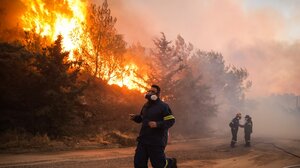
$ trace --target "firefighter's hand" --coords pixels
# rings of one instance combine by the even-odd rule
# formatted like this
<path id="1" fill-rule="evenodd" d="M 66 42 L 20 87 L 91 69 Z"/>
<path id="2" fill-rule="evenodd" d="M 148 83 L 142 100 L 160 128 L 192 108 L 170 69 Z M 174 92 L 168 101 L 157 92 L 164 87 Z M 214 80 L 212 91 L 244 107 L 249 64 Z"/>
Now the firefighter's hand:
<path id="1" fill-rule="evenodd" d="M 136 114 L 129 114 L 129 116 L 130 120 L 134 120 L 134 119 L 136 116 Z"/>
<path id="2" fill-rule="evenodd" d="M 149 128 L 156 128 L 157 127 L 157 123 L 155 121 L 151 121 L 147 124 L 151 127 Z"/>

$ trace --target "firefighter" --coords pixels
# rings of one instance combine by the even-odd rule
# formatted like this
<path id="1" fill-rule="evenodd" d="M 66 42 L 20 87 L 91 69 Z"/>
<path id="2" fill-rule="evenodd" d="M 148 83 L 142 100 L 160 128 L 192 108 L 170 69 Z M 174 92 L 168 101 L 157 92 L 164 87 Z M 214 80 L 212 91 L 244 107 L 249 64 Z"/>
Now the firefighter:
<path id="1" fill-rule="evenodd" d="M 160 87 L 156 85 L 152 85 L 150 89 L 145 96 L 147 102 L 143 106 L 141 110 L 140 114 L 131 114 L 130 119 L 137 123 L 141 123 L 141 129 L 139 135 L 137 139 L 138 142 L 134 158 L 134 168 L 148 168 L 148 159 L 150 158 L 151 165 L 155 168 L 177 168 L 177 162 L 175 158 L 166 158 L 165 153 L 165 148 L 167 144 L 168 138 L 168 130 L 175 123 L 175 119 L 169 106 L 164 102 L 160 98 Z"/>
<path id="2" fill-rule="evenodd" d="M 241 118 L 241 113 L 237 113 L 235 118 L 233 118 L 229 125 L 231 128 L 232 138 L 230 147 L 231 146 L 233 148 L 234 148 L 237 141 L 237 137 L 238 129 L 241 125 L 240 125 L 239 121 Z"/>
<path id="3" fill-rule="evenodd" d="M 248 115 L 246 115 L 245 118 L 244 130 L 245 136 L 245 145 L 246 147 L 250 147 L 251 145 L 250 143 L 250 139 L 252 131 L 253 124 L 252 122 L 252 118 Z"/>

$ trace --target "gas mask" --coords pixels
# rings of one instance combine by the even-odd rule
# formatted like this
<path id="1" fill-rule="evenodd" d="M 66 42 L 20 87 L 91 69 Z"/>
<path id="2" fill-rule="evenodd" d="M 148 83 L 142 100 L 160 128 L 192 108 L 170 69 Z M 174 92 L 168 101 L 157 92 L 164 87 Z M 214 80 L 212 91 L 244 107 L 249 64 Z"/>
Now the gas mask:
<path id="1" fill-rule="evenodd" d="M 147 94 L 145 96 L 146 99 L 150 101 L 155 101 L 159 98 L 158 97 L 155 93 L 151 92 L 147 92 Z"/>

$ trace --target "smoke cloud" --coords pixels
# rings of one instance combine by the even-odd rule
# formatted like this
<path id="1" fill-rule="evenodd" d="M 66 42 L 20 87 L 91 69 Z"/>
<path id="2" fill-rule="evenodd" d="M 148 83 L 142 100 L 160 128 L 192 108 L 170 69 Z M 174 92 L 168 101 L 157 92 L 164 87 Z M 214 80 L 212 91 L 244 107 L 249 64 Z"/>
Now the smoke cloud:
<path id="1" fill-rule="evenodd" d="M 247 113 L 253 117 L 254 127 L 254 136 L 271 136 L 276 137 L 299 138 L 298 130 L 300 114 L 299 109 L 295 108 L 295 95 L 300 95 L 300 68 L 298 65 L 300 61 L 300 26 L 299 22 L 300 18 L 300 14 L 299 10 L 300 4 L 296 1 L 275 1 L 270 7 L 266 4 L 259 6 L 261 2 L 250 7 L 251 3 L 258 3 L 255 1 L 244 1 L 226 0 L 222 1 L 214 0 L 210 1 L 178 0 L 151 0 L 153 1 L 143 0 L 138 1 L 132 0 L 125 1 L 111 0 L 108 2 L 112 9 L 112 14 L 118 18 L 117 27 L 118 31 L 125 36 L 125 39 L 130 42 L 140 42 L 147 47 L 151 47 L 153 38 L 160 36 L 159 32 L 164 32 L 169 40 L 174 40 L 179 33 L 186 41 L 191 42 L 197 48 L 208 51 L 212 50 L 222 53 L 227 64 L 231 64 L 240 67 L 246 68 L 249 73 L 249 78 L 253 83 L 251 88 L 246 94 L 247 102 L 242 109 L 235 109 L 225 104 L 220 104 L 218 114 L 211 122 L 211 127 L 217 131 L 225 132 L 230 130 L 228 124 L 235 115 L 235 113 L 240 111 L 245 116 Z M 284 5 L 288 10 L 278 9 Z M 293 93 L 287 97 L 285 93 Z M 282 96 L 274 96 L 274 94 L 279 94 Z"/>
<path id="2" fill-rule="evenodd" d="M 300 95 L 299 75 L 300 69 L 297 65 L 300 60 L 299 54 L 300 36 L 299 28 L 300 12 L 297 10 L 300 5 L 297 1 L 293 1 L 286 3 L 279 1 L 274 3 L 282 6 L 286 5 L 290 13 L 282 12 L 272 6 L 265 5 L 260 8 L 256 7 L 248 8 L 250 1 L 234 1 L 230 0 L 220 1 L 215 0 L 211 1 L 175 0 L 171 2 L 167 0 L 155 0 L 151 1 L 143 0 L 138 1 L 132 0 L 125 1 L 113 0 L 108 0 L 113 15 L 118 19 L 117 26 L 118 31 L 123 34 L 126 40 L 130 42 L 139 42 L 143 45 L 151 47 L 153 44 L 152 40 L 161 34 L 158 32 L 165 32 L 167 36 L 170 40 L 174 39 L 179 34 L 200 49 L 208 51 L 213 50 L 222 53 L 227 63 L 246 68 L 249 72 L 253 85 L 251 89 L 247 94 L 248 97 L 265 96 L 272 94 L 294 93 Z M 0 3 L 0 29 L 2 32 L 19 26 L 20 17 L 26 8 L 21 0 L 2 0 Z M 90 2 L 99 4 L 104 1 L 93 0 Z M 0 33 L 3 35 L 11 33 Z"/>
<path id="3" fill-rule="evenodd" d="M 23 36 L 21 35 L 24 34 L 24 33 L 21 28 L 20 23 L 20 18 L 22 14 L 25 10 L 25 7 L 23 3 L 19 0 L 9 1 L 11 0 L 1 0 L 0 3 L 0 21 L 1 19 L 0 26 L 0 41 L 13 41 L 17 39 L 17 37 Z"/>
<path id="4" fill-rule="evenodd" d="M 171 2 L 167 0 L 155 0 L 151 1 L 143 0 L 139 1 L 131 0 L 125 1 L 110 0 L 108 2 L 112 9 L 112 14 L 118 18 L 117 28 L 121 34 L 124 34 L 126 40 L 130 42 L 140 42 L 144 45 L 151 46 L 153 38 L 159 35 L 159 32 L 165 32 L 167 36 L 172 40 L 179 34 L 198 48 L 208 51 L 213 50 L 223 54 L 227 63 L 246 68 L 249 72 L 250 78 L 253 82 L 252 88 L 247 94 L 248 97 L 265 96 L 275 93 L 291 93 L 300 94 L 299 81 L 299 69 L 296 65 L 299 60 L 299 43 L 294 39 L 299 39 L 299 34 L 291 34 L 291 30 L 298 29 L 300 25 L 295 25 L 299 19 L 300 14 L 297 10 L 293 10 L 289 13 L 290 17 L 287 19 L 285 14 L 272 7 L 264 6 L 260 8 L 247 8 L 246 1 L 233 1 L 229 0 L 221 1 L 200 1 L 186 0 L 188 1 L 174 0 Z M 288 39 L 293 36 L 293 41 Z M 296 2 L 296 6 L 300 4 Z"/>
<path id="5" fill-rule="evenodd" d="M 259 8 L 247 8 L 245 1 L 231 0 L 208 0 L 210 1 L 180 0 L 128 0 L 124 1 L 116 0 L 108 0 L 112 15 L 118 19 L 116 27 L 119 32 L 124 35 L 126 41 L 130 43 L 135 42 L 139 42 L 147 47 L 153 46 L 153 39 L 161 34 L 159 32 L 164 32 L 170 41 L 176 38 L 179 33 L 186 41 L 191 42 L 197 48 L 208 51 L 213 50 L 222 53 L 227 63 L 246 68 L 249 72 L 250 78 L 253 82 L 252 88 L 247 92 L 247 96 L 251 98 L 247 103 L 243 112 L 249 114 L 253 117 L 254 126 L 254 130 L 257 135 L 262 135 L 294 137 L 300 138 L 298 132 L 299 125 L 297 119 L 299 119 L 299 110 L 294 110 L 290 102 L 294 102 L 295 95 L 300 95 L 300 66 L 298 66 L 300 59 L 300 10 L 299 12 L 300 3 L 295 3 L 287 16 L 283 13 L 274 8 L 266 6 Z M 18 26 L 19 20 L 26 7 L 20 0 L 0 0 L 0 30 L 10 29 Z M 219 124 L 219 128 L 225 128 L 224 124 L 228 125 L 229 121 L 233 118 L 234 111 L 229 112 L 226 109 L 224 113 L 219 113 L 215 121 L 211 121 L 213 126 Z M 283 94 L 285 93 L 291 93 L 294 95 L 276 97 L 271 94 Z M 91 2 L 99 4 L 104 1 L 94 0 Z M 288 108 L 284 107 L 288 104 Z"/>
<path id="6" fill-rule="evenodd" d="M 274 95 L 253 100 L 247 102 L 247 108 L 246 112 L 252 116 L 254 124 L 254 135 L 259 136 L 280 138 L 293 139 L 300 139 L 300 135 L 298 129 L 300 126 L 299 117 L 300 119 L 300 112 L 299 99 L 297 105 L 297 96 L 290 94 L 285 94 L 283 95 Z"/>
<path id="7" fill-rule="evenodd" d="M 15 1 L 7 0 L 1 0 L 0 3 L 0 17 L 1 21 L 0 26 L 0 30 L 12 28 L 16 27 L 18 25 L 20 17 L 25 8 L 24 4 L 19 0 L 13 0 Z"/>

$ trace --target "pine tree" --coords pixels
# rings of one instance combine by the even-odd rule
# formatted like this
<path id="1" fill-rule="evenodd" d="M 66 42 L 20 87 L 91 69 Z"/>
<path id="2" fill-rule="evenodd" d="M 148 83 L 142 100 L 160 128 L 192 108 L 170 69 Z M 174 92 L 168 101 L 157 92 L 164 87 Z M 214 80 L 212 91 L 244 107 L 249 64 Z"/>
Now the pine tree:
<path id="1" fill-rule="evenodd" d="M 88 22 L 88 30 L 90 34 L 93 46 L 93 54 L 89 57 L 91 57 L 90 65 L 95 77 L 103 78 L 105 76 L 110 77 L 116 68 L 122 63 L 123 59 L 123 55 L 125 52 L 125 48 L 126 44 L 124 40 L 123 41 L 123 36 L 117 33 L 115 26 L 117 19 L 111 16 L 111 12 L 108 6 L 107 0 L 105 0 L 101 6 L 91 5 L 90 10 L 90 16 Z"/>
<path id="2" fill-rule="evenodd" d="M 187 44 L 181 36 L 178 36 L 174 45 L 166 39 L 165 35 L 162 32 L 162 38 L 154 40 L 155 47 L 152 51 L 152 59 L 153 63 L 152 66 L 154 81 L 155 82 L 162 87 L 162 93 L 163 99 L 169 102 L 178 120 L 178 123 L 181 133 L 191 133 L 189 128 L 194 128 L 192 133 L 202 133 L 205 129 L 205 119 L 213 116 L 217 110 L 210 92 L 209 89 L 202 80 L 201 75 L 195 75 L 193 72 L 189 61 L 192 54 L 193 48 L 192 44 Z"/>
<path id="3" fill-rule="evenodd" d="M 216 102 L 221 105 L 223 110 L 228 110 L 234 113 L 237 111 L 242 110 L 245 97 L 245 91 L 250 88 L 252 84 L 251 81 L 247 81 L 248 73 L 246 69 L 242 68 L 238 68 L 234 66 L 226 66 L 225 61 L 222 54 L 211 51 L 212 52 L 206 52 L 198 50 L 191 59 L 191 66 L 193 67 L 193 71 L 197 74 L 201 74 L 204 80 L 211 88 L 212 94 L 216 96 Z"/>
<path id="4" fill-rule="evenodd" d="M 3 132 L 8 129 L 18 129 L 22 128 L 34 134 L 38 133 L 47 134 L 51 136 L 58 136 L 68 134 L 67 130 L 68 124 L 78 116 L 77 108 L 79 104 L 78 96 L 80 96 L 86 85 L 83 81 L 79 81 L 78 78 L 81 66 L 81 62 L 68 61 L 68 52 L 63 52 L 61 45 L 62 38 L 60 35 L 53 45 L 44 49 L 42 53 L 35 53 L 26 49 L 27 48 L 20 45 L 3 43 L 0 44 L 0 73 L 2 81 L 0 84 L 0 92 L 2 93 L 0 97 L 1 118 L 0 123 Z"/>
<path id="5" fill-rule="evenodd" d="M 59 135 L 66 134 L 64 126 L 70 122 L 75 115 L 75 109 L 78 102 L 78 97 L 82 92 L 84 88 L 84 85 L 80 85 L 78 81 L 78 77 L 80 70 L 81 62 L 73 61 L 68 60 L 69 52 L 63 52 L 61 42 L 63 38 L 59 35 L 53 46 L 47 48 L 43 54 L 38 54 L 36 60 L 34 67 L 36 68 L 37 75 L 39 75 L 40 81 L 39 88 L 41 93 L 40 102 L 40 107 L 36 111 L 36 116 L 41 122 L 39 128 L 51 135 Z"/>
<path id="6" fill-rule="evenodd" d="M 36 105 L 35 102 L 31 102 L 26 95 L 35 95 L 32 92 L 32 88 L 36 87 L 34 78 L 30 75 L 32 71 L 28 68 L 32 62 L 35 57 L 27 51 L 19 44 L 0 43 L 0 76 L 1 80 L 0 85 L 0 132 L 10 129 L 14 129 L 19 127 L 23 128 L 29 118 L 31 107 Z"/>

